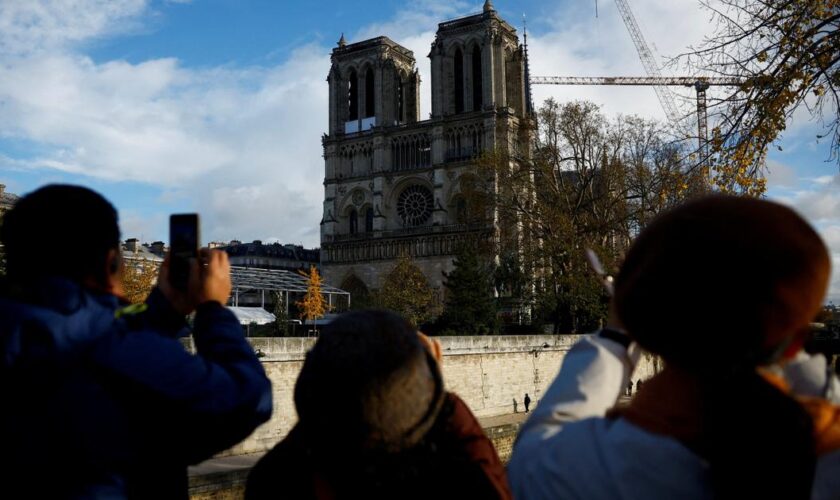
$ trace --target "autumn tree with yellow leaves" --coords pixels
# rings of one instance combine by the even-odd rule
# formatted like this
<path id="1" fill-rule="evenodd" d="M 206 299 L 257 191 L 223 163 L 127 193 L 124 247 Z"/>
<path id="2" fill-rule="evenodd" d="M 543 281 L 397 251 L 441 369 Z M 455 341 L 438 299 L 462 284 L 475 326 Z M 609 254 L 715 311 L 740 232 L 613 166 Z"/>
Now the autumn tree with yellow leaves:
<path id="1" fill-rule="evenodd" d="M 157 282 L 159 267 L 155 262 L 147 260 L 142 260 L 138 262 L 131 261 L 127 262 L 123 270 L 122 278 L 124 298 L 133 304 L 143 303 Z"/>
<path id="2" fill-rule="evenodd" d="M 313 321 L 324 317 L 328 309 L 321 290 L 322 286 L 322 279 L 315 266 L 311 266 L 309 273 L 299 271 L 299 273 L 307 278 L 307 291 L 302 300 L 295 303 L 300 312 L 300 318 L 304 320 Z M 317 324 L 315 328 L 317 333 Z"/>
<path id="3" fill-rule="evenodd" d="M 796 111 L 805 108 L 812 118 L 823 123 L 823 131 L 817 138 L 831 141 L 831 158 L 839 162 L 840 133 L 838 115 L 840 107 L 840 28 L 840 0 L 705 0 L 701 3 L 710 11 L 715 31 L 703 44 L 676 58 L 676 65 L 685 65 L 701 74 L 743 80 L 741 87 L 710 94 L 709 104 L 710 118 L 715 122 L 710 139 L 712 181 L 723 192 L 761 195 L 766 188 L 763 176 L 767 151 L 780 136 Z"/>

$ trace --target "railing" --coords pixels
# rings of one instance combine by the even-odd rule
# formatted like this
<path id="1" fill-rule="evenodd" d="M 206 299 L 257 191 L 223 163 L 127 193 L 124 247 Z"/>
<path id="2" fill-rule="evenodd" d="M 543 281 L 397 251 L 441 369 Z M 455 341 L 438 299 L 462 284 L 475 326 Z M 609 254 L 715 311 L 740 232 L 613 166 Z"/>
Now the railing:
<path id="1" fill-rule="evenodd" d="M 467 224 L 456 224 L 458 225 L 432 226 L 368 234 L 368 239 L 337 241 L 328 244 L 329 239 L 324 238 L 322 246 L 322 264 L 335 263 L 354 263 L 366 261 L 392 260 L 404 255 L 415 257 L 447 257 L 453 255 L 459 246 L 465 242 L 492 238 L 492 228 L 484 224 L 471 225 Z M 421 229 L 425 232 L 415 232 Z"/>
<path id="2" fill-rule="evenodd" d="M 481 223 L 471 223 L 467 224 L 453 224 L 443 225 L 421 226 L 391 230 L 350 234 L 330 235 L 324 235 L 322 239 L 324 243 L 366 240 L 371 239 L 377 239 L 394 238 L 419 235 L 470 232 L 472 231 L 489 230 L 491 226 Z"/>
<path id="3" fill-rule="evenodd" d="M 457 26 L 465 21 L 475 17 L 484 16 L 485 12 L 483 11 L 479 11 L 475 12 L 469 13 L 461 17 L 440 23 L 439 24 L 439 29 L 446 29 L 455 26 Z"/>
<path id="4" fill-rule="evenodd" d="M 473 159 L 479 156 L 481 152 L 481 148 L 469 146 L 470 147 L 452 148 L 447 150 L 445 156 L 445 162 L 452 162 L 463 161 Z"/>

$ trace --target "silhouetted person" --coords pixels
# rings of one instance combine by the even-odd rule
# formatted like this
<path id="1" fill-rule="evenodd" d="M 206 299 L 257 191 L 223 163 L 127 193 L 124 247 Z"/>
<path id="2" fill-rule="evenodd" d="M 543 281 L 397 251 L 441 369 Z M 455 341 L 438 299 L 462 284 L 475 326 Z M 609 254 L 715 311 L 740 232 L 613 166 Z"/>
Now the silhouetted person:
<path id="1" fill-rule="evenodd" d="M 598 500 L 771 498 L 778 499 L 836 499 L 840 488 L 840 415 L 838 382 L 826 371 L 826 359 L 801 351 L 812 321 L 823 301 L 830 274 L 830 255 L 820 237 L 797 213 L 784 206 L 755 198 L 714 196 L 685 203 L 651 222 L 634 241 L 615 279 L 615 289 L 608 327 L 581 340 L 567 353 L 559 373 L 520 432 L 507 471 L 517 499 L 570 498 Z M 666 368 L 642 383 L 628 405 L 616 407 L 617 396 L 624 390 L 643 349 L 662 357 Z"/>
<path id="2" fill-rule="evenodd" d="M 263 457 L 249 475 L 245 499 L 291 498 L 298 499 L 349 499 L 510 498 L 504 469 L 491 443 L 470 411 L 458 397 L 445 391 L 439 367 L 440 345 L 419 334 L 407 321 L 393 313 L 381 311 L 358 311 L 343 314 L 325 327 L 305 361 L 295 387 L 294 396 L 299 420 L 288 436 Z"/>
<path id="3" fill-rule="evenodd" d="M 529 412 L 529 408 L 531 401 L 531 399 L 527 393 L 526 393 L 524 397 L 525 414 Z"/>
<path id="4" fill-rule="evenodd" d="M 633 390 L 633 384 L 632 379 L 628 384 L 625 391 L 625 395 L 629 397 L 630 396 L 632 396 Z"/>
<path id="5" fill-rule="evenodd" d="M 640 390 L 643 384 L 643 380 L 642 379 L 638 379 L 636 383 L 636 392 L 638 393 Z"/>
<path id="6" fill-rule="evenodd" d="M 518 411 L 518 404 L 515 398 L 513 398 L 513 409 L 514 413 L 517 413 Z"/>
<path id="7" fill-rule="evenodd" d="M 112 205 L 95 192 L 77 186 L 51 185 L 24 196 L 4 217 L 0 233 L 7 260 L 7 278 L 0 286 L 0 389 L 4 404 L 0 416 L 0 443 L 7 458 L 0 470 L 4 498 L 187 498 L 187 465 L 201 461 L 245 438 L 259 424 L 267 420 L 271 410 L 270 384 L 234 316 L 223 306 L 232 290 L 226 253 L 215 251 L 203 253 L 203 265 L 193 261 L 187 291 L 177 291 L 168 282 L 168 260 L 163 263 L 158 283 L 143 307 L 123 307 L 120 301 L 122 269 L 117 213 Z M 196 355 L 187 352 L 176 337 L 186 326 L 185 315 L 195 310 L 194 324 Z"/>

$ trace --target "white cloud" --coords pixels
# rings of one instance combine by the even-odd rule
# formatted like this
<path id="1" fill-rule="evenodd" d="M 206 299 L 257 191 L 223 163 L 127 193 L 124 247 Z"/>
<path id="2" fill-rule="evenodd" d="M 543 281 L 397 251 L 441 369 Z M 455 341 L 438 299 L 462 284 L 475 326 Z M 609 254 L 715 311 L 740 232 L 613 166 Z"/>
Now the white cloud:
<path id="1" fill-rule="evenodd" d="M 795 169 L 785 163 L 771 159 L 767 161 L 767 169 L 766 176 L 768 188 L 771 190 L 779 188 L 792 188 L 796 186 L 798 179 Z"/>
<path id="2" fill-rule="evenodd" d="M 330 65 L 326 49 L 306 45 L 293 51 L 285 62 L 275 67 L 190 69 L 171 58 L 150 60 L 135 64 L 120 60 L 97 63 L 72 48 L 72 44 L 116 29 L 105 22 L 107 11 L 63 28 L 67 35 L 47 38 L 40 33 L 55 25 L 52 6 L 43 11 L 28 9 L 47 17 L 12 40 L 16 43 L 27 38 L 42 45 L 44 49 L 14 56 L 0 55 L 0 137 L 27 141 L 41 146 L 38 158 L 0 158 L 3 168 L 53 170 L 116 181 L 142 182 L 167 189 L 167 196 L 188 200 L 203 213 L 207 236 L 213 239 L 273 237 L 317 246 L 323 164 L 320 154 L 320 137 L 326 125 L 327 91 L 324 79 Z M 149 222 L 129 213 L 123 215 L 126 234 L 152 233 Z M 139 7 L 110 16 L 118 22 L 143 9 Z M 97 11 L 99 4 L 87 3 L 88 11 Z M 5 18 L 18 19 L 6 9 Z"/>
<path id="3" fill-rule="evenodd" d="M 61 50 L 72 44 L 126 30 L 137 26 L 136 17 L 146 9 L 146 0 L 6 0 L 0 3 L 0 55 L 12 55 L 19 56 L 51 50 Z"/>
<path id="4" fill-rule="evenodd" d="M 549 27 L 549 31 L 539 36 L 528 36 L 532 75 L 549 76 L 645 76 L 645 71 L 628 31 L 615 5 L 607 2 L 602 4 L 597 19 L 590 6 L 573 3 L 563 4 L 540 21 Z M 698 12 L 696 0 L 677 0 L 666 2 L 651 0 L 642 0 L 632 2 L 637 21 L 642 24 L 649 47 L 656 46 L 661 57 L 669 57 L 685 51 L 688 45 L 700 40 L 708 26 L 698 20 L 705 14 Z M 664 120 L 665 115 L 652 87 L 594 86 L 544 86 L 534 86 L 533 93 L 536 106 L 549 96 L 559 100 L 587 99 L 602 105 L 605 113 L 634 114 Z M 680 88 L 668 87 L 674 94 L 680 112 L 693 120 L 694 93 Z M 666 69 L 662 74 L 675 74 Z"/>

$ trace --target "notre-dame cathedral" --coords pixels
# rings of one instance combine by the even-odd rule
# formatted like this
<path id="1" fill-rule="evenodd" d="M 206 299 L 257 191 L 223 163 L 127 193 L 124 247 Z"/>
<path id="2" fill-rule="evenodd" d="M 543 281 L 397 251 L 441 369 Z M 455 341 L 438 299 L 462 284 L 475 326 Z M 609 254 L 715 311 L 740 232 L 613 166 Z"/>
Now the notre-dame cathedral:
<path id="1" fill-rule="evenodd" d="M 515 29 L 499 17 L 489 0 L 481 13 L 440 23 L 428 57 L 431 61 L 431 117 L 420 120 L 420 79 L 413 52 L 384 36 L 349 44 L 343 36 L 332 53 L 329 77 L 329 132 L 323 138 L 325 165 L 325 192 L 321 238 L 322 270 L 326 283 L 352 291 L 376 290 L 401 255 L 408 255 L 423 272 L 432 288 L 440 291 L 444 278 L 442 272 L 450 272 L 456 247 L 478 231 L 497 231 L 492 221 L 477 227 L 466 218 L 467 206 L 461 189 L 475 168 L 475 159 L 485 151 L 529 144 L 530 99 L 527 84 L 526 50 L 520 43 Z"/>

